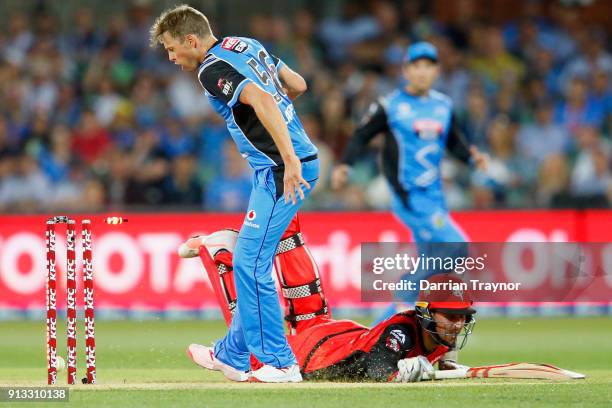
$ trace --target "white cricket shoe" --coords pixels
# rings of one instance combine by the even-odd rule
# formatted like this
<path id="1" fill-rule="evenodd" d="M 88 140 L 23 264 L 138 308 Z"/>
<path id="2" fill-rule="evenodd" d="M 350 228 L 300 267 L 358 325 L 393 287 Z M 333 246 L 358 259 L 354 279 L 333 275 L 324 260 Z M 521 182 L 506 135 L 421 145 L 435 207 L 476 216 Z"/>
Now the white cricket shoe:
<path id="1" fill-rule="evenodd" d="M 225 229 L 213 233 L 209 235 L 194 235 L 181 244 L 178 249 L 178 253 L 181 258 L 191 258 L 199 256 L 201 246 L 206 247 L 212 258 L 221 250 L 226 250 L 232 253 L 237 239 L 238 231 L 230 229 Z"/>
<path id="2" fill-rule="evenodd" d="M 194 363 L 204 368 L 216 371 L 220 371 L 230 380 L 238 382 L 243 382 L 249 380 L 249 372 L 240 371 L 226 364 L 215 358 L 214 354 L 214 350 L 212 347 L 208 347 L 196 344 L 191 344 L 187 350 L 187 354 Z"/>
<path id="3" fill-rule="evenodd" d="M 302 377 L 298 364 L 285 368 L 278 368 L 268 365 L 264 365 L 257 370 L 251 372 L 249 379 L 250 382 L 278 383 L 297 382 L 302 382 Z"/>

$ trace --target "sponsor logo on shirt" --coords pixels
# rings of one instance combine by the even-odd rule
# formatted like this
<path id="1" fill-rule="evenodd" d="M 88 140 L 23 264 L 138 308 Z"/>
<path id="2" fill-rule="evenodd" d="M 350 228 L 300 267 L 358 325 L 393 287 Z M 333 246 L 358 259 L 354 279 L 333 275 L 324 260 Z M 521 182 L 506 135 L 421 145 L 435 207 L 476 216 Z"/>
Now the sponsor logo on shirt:
<path id="1" fill-rule="evenodd" d="M 244 42 L 240 41 L 234 48 L 233 51 L 240 53 L 244 52 L 248 47 L 248 45 Z"/>
<path id="2" fill-rule="evenodd" d="M 233 82 L 229 81 L 224 78 L 220 78 L 217 83 L 218 88 L 219 88 L 224 95 L 228 96 L 233 90 Z"/>
<path id="3" fill-rule="evenodd" d="M 229 50 L 240 53 L 244 52 L 248 47 L 246 43 L 235 37 L 226 37 L 222 42 L 221 47 L 224 49 Z"/>
<path id="4" fill-rule="evenodd" d="M 400 103 L 398 107 L 398 115 L 401 117 L 408 118 L 412 116 L 412 109 L 409 103 Z"/>
<path id="5" fill-rule="evenodd" d="M 259 225 L 248 221 L 245 221 L 243 225 L 257 229 L 261 228 L 260 227 Z"/>
<path id="6" fill-rule="evenodd" d="M 400 345 L 398 340 L 394 337 L 390 335 L 390 336 L 387 337 L 386 342 L 386 347 L 390 349 L 395 352 L 399 352 L 400 350 Z"/>
<path id="7" fill-rule="evenodd" d="M 249 210 L 247 213 L 246 220 L 245 220 L 243 225 L 257 229 L 259 229 L 260 228 L 259 224 L 252 222 L 256 217 L 256 212 L 253 210 Z"/>
<path id="8" fill-rule="evenodd" d="M 390 332 L 390 333 L 392 336 L 398 340 L 400 344 L 404 344 L 404 343 L 406 339 L 405 335 L 402 331 L 398 329 L 395 329 Z"/>
<path id="9" fill-rule="evenodd" d="M 443 130 L 443 126 L 441 122 L 431 119 L 420 119 L 414 121 L 413 127 L 414 131 L 418 134 L 421 139 L 428 140 L 434 139 L 440 136 Z"/>
<path id="10" fill-rule="evenodd" d="M 240 41 L 240 39 L 235 37 L 226 37 L 222 42 L 221 47 L 224 49 L 230 50 L 234 48 Z"/>

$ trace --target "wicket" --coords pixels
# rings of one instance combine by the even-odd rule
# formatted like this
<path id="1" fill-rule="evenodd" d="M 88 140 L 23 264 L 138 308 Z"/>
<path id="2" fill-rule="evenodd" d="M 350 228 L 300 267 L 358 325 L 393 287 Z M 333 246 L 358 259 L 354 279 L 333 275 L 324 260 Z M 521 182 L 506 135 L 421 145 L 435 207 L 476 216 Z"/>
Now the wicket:
<path id="1" fill-rule="evenodd" d="M 46 257 L 47 275 L 46 296 L 48 384 L 52 385 L 57 383 L 57 282 L 55 262 L 56 258 L 56 245 L 55 224 L 66 224 L 67 265 L 66 269 L 67 323 L 67 362 L 68 384 L 75 384 L 77 376 L 77 357 L 76 324 L 77 318 L 76 295 L 77 290 L 76 279 L 76 261 L 75 250 L 76 240 L 75 221 L 66 216 L 56 216 L 46 221 Z M 82 379 L 84 383 L 94 384 L 96 380 L 94 305 L 92 252 L 91 237 L 91 220 L 82 220 L 81 224 L 82 238 L 84 311 L 85 333 L 85 351 L 87 376 Z"/>

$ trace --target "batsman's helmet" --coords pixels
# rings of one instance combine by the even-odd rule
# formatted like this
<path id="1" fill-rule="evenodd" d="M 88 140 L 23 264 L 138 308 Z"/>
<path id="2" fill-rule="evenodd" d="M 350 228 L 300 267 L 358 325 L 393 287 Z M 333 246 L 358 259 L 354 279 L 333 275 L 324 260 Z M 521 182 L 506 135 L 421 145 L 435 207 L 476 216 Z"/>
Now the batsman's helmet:
<path id="1" fill-rule="evenodd" d="M 423 329 L 430 334 L 435 341 L 452 349 L 461 349 L 466 343 L 476 321 L 474 317 L 476 310 L 472 308 L 473 303 L 469 291 L 463 288 L 466 284 L 455 274 L 447 274 L 442 274 L 436 275 L 428 279 L 429 283 L 436 288 L 441 287 L 444 289 L 426 289 L 420 291 L 415 307 L 416 314 Z M 437 324 L 431 313 L 435 311 L 455 315 L 465 315 L 466 320 L 453 345 L 441 338 L 437 328 Z"/>

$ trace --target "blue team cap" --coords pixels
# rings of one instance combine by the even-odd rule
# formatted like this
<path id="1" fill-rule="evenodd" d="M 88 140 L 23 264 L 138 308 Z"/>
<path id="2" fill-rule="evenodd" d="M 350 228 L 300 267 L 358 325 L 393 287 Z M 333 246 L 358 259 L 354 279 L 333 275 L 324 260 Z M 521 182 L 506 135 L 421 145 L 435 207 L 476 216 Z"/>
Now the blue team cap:
<path id="1" fill-rule="evenodd" d="M 437 50 L 435 46 L 428 42 L 418 42 L 409 46 L 406 53 L 404 60 L 407 64 L 415 61 L 419 59 L 429 59 L 435 62 L 439 61 L 438 60 L 438 54 Z"/>

